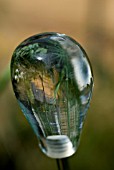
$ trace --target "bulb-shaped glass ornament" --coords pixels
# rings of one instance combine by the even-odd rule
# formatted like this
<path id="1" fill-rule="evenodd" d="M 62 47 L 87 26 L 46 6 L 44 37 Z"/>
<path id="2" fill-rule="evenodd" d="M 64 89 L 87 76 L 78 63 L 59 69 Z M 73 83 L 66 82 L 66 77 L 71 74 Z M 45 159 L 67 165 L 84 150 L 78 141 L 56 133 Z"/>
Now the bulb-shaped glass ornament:
<path id="1" fill-rule="evenodd" d="M 42 33 L 31 37 L 22 42 L 15 50 L 12 57 L 11 64 L 11 76 L 13 88 L 17 99 L 22 111 L 27 119 L 31 125 L 38 139 L 41 150 L 47 155 L 52 158 L 63 158 L 68 157 L 75 153 L 78 147 L 81 132 L 86 115 L 90 102 L 92 94 L 93 84 L 93 76 L 91 66 L 88 58 L 83 48 L 75 40 L 68 36 L 64 34 L 56 33 Z"/>

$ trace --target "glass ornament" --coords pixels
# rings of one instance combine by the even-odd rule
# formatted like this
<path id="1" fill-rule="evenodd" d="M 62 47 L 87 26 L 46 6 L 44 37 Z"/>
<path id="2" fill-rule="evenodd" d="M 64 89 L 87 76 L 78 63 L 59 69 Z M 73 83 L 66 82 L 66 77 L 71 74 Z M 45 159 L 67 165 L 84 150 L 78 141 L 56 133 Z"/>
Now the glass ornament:
<path id="1" fill-rule="evenodd" d="M 12 57 L 11 64 L 11 78 L 14 91 L 17 99 L 22 111 L 27 119 L 31 125 L 38 139 L 41 150 L 48 156 L 52 158 L 59 158 L 57 159 L 68 157 L 75 153 L 78 147 L 80 139 L 80 135 L 82 130 L 87 111 L 89 107 L 92 94 L 93 86 L 93 75 L 90 63 L 86 53 L 79 43 L 70 37 L 64 34 L 56 33 L 52 33 L 44 33 L 32 36 L 21 43 L 15 50 Z"/>

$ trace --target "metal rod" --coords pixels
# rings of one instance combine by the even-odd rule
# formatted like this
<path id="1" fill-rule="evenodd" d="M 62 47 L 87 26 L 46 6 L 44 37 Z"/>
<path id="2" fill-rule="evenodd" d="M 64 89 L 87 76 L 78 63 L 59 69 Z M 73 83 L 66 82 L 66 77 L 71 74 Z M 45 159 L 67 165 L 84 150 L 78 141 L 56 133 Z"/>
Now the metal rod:
<path id="1" fill-rule="evenodd" d="M 68 158 L 65 158 L 61 159 L 56 159 L 58 170 L 70 170 L 68 160 Z"/>

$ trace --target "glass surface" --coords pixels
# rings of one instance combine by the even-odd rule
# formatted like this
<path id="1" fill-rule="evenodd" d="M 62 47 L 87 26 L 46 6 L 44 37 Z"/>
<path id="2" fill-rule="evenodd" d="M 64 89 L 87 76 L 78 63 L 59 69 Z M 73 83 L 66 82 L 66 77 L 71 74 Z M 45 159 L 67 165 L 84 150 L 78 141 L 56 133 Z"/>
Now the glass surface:
<path id="1" fill-rule="evenodd" d="M 69 37 L 64 34 L 54 33 L 43 33 L 31 37 L 22 42 L 16 49 L 14 52 L 11 63 L 11 75 L 13 87 L 15 95 L 24 114 L 27 119 L 31 125 L 38 139 L 40 147 L 44 153 L 50 157 L 55 158 L 62 158 L 70 156 L 75 153 L 78 147 L 81 132 L 86 115 L 86 112 L 89 106 L 92 94 L 93 84 L 93 77 L 91 68 L 90 63 L 86 54 L 82 47 L 73 39 Z"/>

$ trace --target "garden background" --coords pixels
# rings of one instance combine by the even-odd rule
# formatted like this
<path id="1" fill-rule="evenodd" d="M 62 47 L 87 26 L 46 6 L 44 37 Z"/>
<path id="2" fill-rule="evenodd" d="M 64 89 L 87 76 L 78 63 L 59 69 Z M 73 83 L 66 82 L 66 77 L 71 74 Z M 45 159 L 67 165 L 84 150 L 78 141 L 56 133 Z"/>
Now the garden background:
<path id="1" fill-rule="evenodd" d="M 79 148 L 76 154 L 69 159 L 71 170 L 114 170 L 114 89 L 114 15 L 114 0 L 57 0 L 59 1 L 51 0 L 34 0 L 30 1 L 26 0 L 21 0 L 17 1 L 13 0 L 0 0 L 0 169 L 3 170 L 46 170 L 57 170 L 56 163 L 53 159 L 48 158 L 40 152 L 38 145 L 38 142 L 30 126 L 19 108 L 12 89 L 9 72 L 9 66 L 12 54 L 18 44 L 30 36 L 43 32 L 58 32 L 67 34 L 77 40 L 85 49 L 89 57 L 93 67 L 95 85 L 91 104 L 84 127 Z"/>

